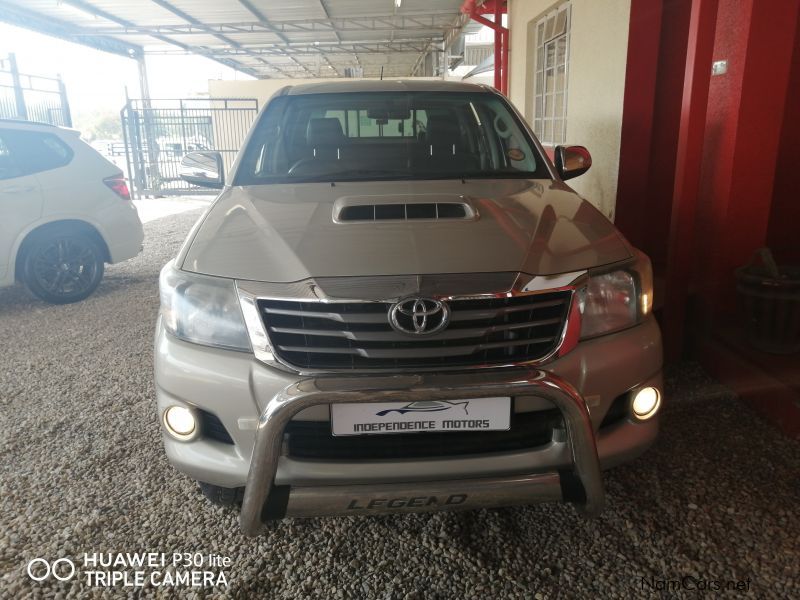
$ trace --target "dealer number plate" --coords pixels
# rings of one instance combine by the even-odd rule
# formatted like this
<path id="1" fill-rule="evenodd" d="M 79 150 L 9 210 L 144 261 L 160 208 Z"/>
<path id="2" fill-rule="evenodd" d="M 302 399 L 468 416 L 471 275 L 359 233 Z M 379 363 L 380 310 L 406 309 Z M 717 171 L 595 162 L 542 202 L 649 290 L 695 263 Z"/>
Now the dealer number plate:
<path id="1" fill-rule="evenodd" d="M 362 404 L 331 404 L 332 433 L 336 436 L 390 434 L 427 432 L 489 431 L 508 430 L 510 426 L 511 400 L 508 396 L 467 400 L 370 403 Z"/>

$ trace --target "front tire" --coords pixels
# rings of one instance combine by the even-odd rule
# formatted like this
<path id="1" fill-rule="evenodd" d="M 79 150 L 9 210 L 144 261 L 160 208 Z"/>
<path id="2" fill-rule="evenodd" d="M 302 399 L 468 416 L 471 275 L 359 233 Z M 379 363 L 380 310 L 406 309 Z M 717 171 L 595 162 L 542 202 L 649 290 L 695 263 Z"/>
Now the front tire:
<path id="1" fill-rule="evenodd" d="M 216 505 L 226 507 L 240 507 L 244 496 L 244 488 L 226 488 L 202 482 L 198 482 L 202 494 L 211 502 Z"/>
<path id="2" fill-rule="evenodd" d="M 104 253 L 95 240 L 85 235 L 63 232 L 43 237 L 32 242 L 25 254 L 23 266 L 23 279 L 30 292 L 46 302 L 54 304 L 65 304 L 81 301 L 93 293 L 102 279 L 104 272 Z"/>

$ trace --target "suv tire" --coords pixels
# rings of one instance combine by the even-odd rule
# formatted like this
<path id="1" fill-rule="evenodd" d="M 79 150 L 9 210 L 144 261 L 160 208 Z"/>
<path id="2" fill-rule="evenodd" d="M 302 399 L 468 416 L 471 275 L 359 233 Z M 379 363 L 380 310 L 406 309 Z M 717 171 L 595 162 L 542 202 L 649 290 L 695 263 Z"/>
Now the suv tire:
<path id="1" fill-rule="evenodd" d="M 227 507 L 240 507 L 244 494 L 244 488 L 227 488 L 202 482 L 198 482 L 201 491 L 205 497 L 215 505 Z"/>
<path id="2" fill-rule="evenodd" d="M 96 241 L 89 236 L 72 232 L 56 232 L 45 237 L 34 239 L 26 249 L 22 269 L 23 279 L 30 292 L 46 302 L 54 304 L 65 304 L 81 301 L 93 293 L 102 280 L 104 272 L 104 253 Z"/>

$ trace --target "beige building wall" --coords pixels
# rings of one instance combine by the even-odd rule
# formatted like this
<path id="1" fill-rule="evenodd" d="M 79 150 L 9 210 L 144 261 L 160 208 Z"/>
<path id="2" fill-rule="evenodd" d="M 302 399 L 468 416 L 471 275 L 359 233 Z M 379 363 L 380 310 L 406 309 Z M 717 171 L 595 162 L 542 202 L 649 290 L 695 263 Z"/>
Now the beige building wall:
<path id="1" fill-rule="evenodd" d="M 258 98 L 259 109 L 263 107 L 264 103 L 278 90 L 288 85 L 295 85 L 309 83 L 317 83 L 331 80 L 327 79 L 262 79 L 258 80 L 208 80 L 210 98 Z"/>
<path id="2" fill-rule="evenodd" d="M 568 183 L 613 220 L 616 196 L 630 9 L 630 0 L 571 0 L 571 22 L 567 93 L 567 139 L 569 143 L 585 145 L 593 156 L 593 166 L 588 173 Z M 527 120 L 532 123 L 535 58 L 535 23 L 544 14 L 565 2 L 556 0 L 509 0 L 510 45 L 509 72 L 510 99 L 524 114 Z"/>

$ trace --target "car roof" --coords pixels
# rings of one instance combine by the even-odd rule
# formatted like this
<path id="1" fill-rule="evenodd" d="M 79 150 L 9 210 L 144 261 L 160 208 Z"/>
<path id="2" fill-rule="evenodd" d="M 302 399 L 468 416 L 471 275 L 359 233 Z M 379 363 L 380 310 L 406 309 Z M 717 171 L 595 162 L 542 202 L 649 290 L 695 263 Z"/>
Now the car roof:
<path id="1" fill-rule="evenodd" d="M 0 126 L 12 126 L 26 128 L 45 128 L 49 130 L 56 129 L 62 129 L 49 123 L 44 122 L 7 118 L 0 118 Z"/>
<path id="2" fill-rule="evenodd" d="M 18 119 L 0 118 L 0 127 L 10 127 L 22 129 L 29 129 L 37 131 L 44 131 L 51 133 L 75 134 L 80 135 L 79 131 L 73 128 L 59 126 L 44 122 L 24 120 Z"/>
<path id="3" fill-rule="evenodd" d="M 52 127 L 56 127 L 50 123 L 44 122 L 13 118 L 6 118 L 0 117 L 0 123 L 7 124 L 26 125 L 41 126 Z"/>
<path id="4" fill-rule="evenodd" d="M 280 91 L 280 95 L 299 95 L 329 93 L 368 92 L 411 92 L 415 91 L 436 92 L 470 92 L 484 93 L 493 91 L 493 89 L 485 85 L 435 79 L 400 79 L 398 80 L 337 80 L 288 86 Z"/>

